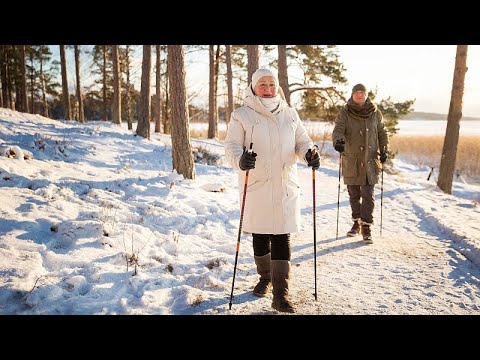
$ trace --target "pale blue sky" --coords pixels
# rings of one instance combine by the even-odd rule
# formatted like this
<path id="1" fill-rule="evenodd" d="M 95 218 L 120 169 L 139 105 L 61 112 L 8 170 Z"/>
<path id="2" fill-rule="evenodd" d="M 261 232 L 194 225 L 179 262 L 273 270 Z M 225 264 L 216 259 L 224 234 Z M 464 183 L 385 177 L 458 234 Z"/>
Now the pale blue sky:
<path id="1" fill-rule="evenodd" d="M 449 109 L 456 51 L 456 45 L 339 45 L 339 53 L 347 71 L 346 75 L 349 80 L 349 89 L 356 83 L 361 82 L 372 88 L 378 87 L 378 96 L 382 98 L 390 96 L 395 100 L 401 101 L 416 98 L 415 111 L 433 112 L 447 114 Z M 480 45 L 471 45 L 468 47 L 467 64 L 469 69 L 466 74 L 463 102 L 463 116 L 480 116 Z"/>

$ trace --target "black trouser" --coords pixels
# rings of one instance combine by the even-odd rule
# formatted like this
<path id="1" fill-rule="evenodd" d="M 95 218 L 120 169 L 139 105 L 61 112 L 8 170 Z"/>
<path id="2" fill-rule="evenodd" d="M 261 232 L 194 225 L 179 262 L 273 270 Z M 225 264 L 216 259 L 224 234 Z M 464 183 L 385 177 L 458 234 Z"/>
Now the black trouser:
<path id="1" fill-rule="evenodd" d="M 349 196 L 350 204 L 352 212 L 352 219 L 356 219 L 361 218 L 362 222 L 373 224 L 374 197 L 374 185 L 347 185 Z"/>
<path id="2" fill-rule="evenodd" d="M 270 234 L 259 234 L 253 233 L 253 248 L 255 256 L 262 256 L 266 255 L 271 252 L 271 260 L 291 260 L 290 239 L 290 234 L 280 234 L 276 235 Z"/>

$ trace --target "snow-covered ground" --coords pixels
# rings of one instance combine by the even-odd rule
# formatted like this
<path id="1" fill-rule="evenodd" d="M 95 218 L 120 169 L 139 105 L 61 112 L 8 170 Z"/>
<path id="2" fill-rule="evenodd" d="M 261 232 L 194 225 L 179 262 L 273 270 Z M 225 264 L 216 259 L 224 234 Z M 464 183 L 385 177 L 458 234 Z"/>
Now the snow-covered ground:
<path id="1" fill-rule="evenodd" d="M 171 171 L 171 144 L 169 136 L 153 133 L 151 142 L 122 127 L 104 122 L 79 123 L 59 121 L 0 108 L 0 314 L 278 314 L 270 307 L 272 295 L 260 299 L 250 293 L 257 279 L 254 263 L 251 236 L 243 235 L 241 239 L 232 309 L 229 305 L 239 221 L 239 210 L 236 174 L 223 160 L 223 143 L 215 140 L 191 140 L 194 147 L 218 156 L 218 166 L 196 163 L 196 180 L 186 180 Z M 360 236 L 350 239 L 344 235 L 351 225 L 346 187 L 341 182 L 338 235 L 336 240 L 338 180 L 338 154 L 326 143 L 321 169 L 316 174 L 316 248 L 314 250 L 311 169 L 299 163 L 302 194 L 302 231 L 292 236 L 292 261 L 291 296 L 298 314 L 480 314 L 480 187 L 454 182 L 454 195 L 446 195 L 437 189 L 434 182 L 426 180 L 429 170 L 395 160 L 396 175 L 384 174 L 383 199 L 380 185 L 375 188 L 377 198 L 373 231 L 374 245 L 364 245 Z M 23 159 L 29 151 L 34 159 Z M 314 258 L 317 262 L 315 282 Z M 317 300 L 313 297 L 317 283 Z"/>

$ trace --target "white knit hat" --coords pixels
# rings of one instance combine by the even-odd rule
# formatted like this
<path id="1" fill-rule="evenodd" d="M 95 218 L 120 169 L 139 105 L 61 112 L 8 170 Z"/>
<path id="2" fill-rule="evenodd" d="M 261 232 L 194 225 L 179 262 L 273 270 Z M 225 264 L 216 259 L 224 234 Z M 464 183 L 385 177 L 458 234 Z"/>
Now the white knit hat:
<path id="1" fill-rule="evenodd" d="M 252 76 L 252 86 L 253 90 L 254 90 L 257 83 L 260 79 L 261 78 L 265 76 L 269 76 L 273 77 L 278 88 L 279 84 L 279 81 L 277 76 L 272 70 L 265 68 L 258 68 Z"/>

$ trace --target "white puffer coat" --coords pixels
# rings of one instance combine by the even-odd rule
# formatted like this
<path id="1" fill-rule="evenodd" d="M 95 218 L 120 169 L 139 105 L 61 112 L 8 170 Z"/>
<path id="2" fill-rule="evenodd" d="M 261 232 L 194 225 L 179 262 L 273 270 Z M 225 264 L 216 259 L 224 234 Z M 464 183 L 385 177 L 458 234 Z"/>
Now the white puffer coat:
<path id="1" fill-rule="evenodd" d="M 255 168 L 249 171 L 248 183 L 242 228 L 242 232 L 251 233 L 274 234 L 285 234 L 299 231 L 300 219 L 299 192 L 299 183 L 297 177 L 297 158 L 305 162 L 304 157 L 306 153 L 313 145 L 296 111 L 289 106 L 282 98 L 279 108 L 272 113 L 265 108 L 249 85 L 243 106 L 237 109 L 232 113 L 225 140 L 225 152 L 226 158 L 233 168 L 239 171 L 238 176 L 240 203 L 241 207 L 246 172 L 239 169 L 239 162 L 244 148 L 249 150 L 251 142 L 253 151 L 257 154 Z"/>

